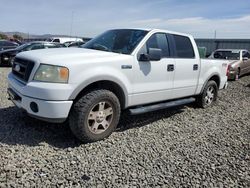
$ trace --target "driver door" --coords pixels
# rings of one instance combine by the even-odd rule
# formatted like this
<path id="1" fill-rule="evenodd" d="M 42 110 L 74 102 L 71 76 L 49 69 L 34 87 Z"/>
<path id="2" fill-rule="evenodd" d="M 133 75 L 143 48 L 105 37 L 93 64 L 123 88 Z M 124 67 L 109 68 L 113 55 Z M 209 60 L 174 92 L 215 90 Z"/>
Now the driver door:
<path id="1" fill-rule="evenodd" d="M 170 57 L 169 45 L 166 33 L 155 33 L 150 37 L 144 45 L 139 52 L 135 61 L 134 70 L 134 79 L 132 101 L 133 105 L 143 104 L 167 100 L 173 98 L 172 94 L 174 73 L 175 60 Z M 154 61 L 150 60 L 146 61 L 140 61 L 139 59 L 141 54 L 148 54 L 149 48 L 156 48 L 162 50 L 162 58 L 158 61 Z M 168 69 L 168 67 L 173 67 L 173 69 Z"/>

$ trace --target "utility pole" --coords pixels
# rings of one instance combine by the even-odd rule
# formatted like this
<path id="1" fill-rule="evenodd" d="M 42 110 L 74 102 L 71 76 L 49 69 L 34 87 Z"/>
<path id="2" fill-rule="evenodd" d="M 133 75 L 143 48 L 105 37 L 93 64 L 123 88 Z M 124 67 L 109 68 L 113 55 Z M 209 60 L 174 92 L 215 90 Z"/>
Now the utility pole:
<path id="1" fill-rule="evenodd" d="M 216 39 L 217 35 L 217 31 L 215 29 L 214 34 L 214 39 Z"/>
<path id="2" fill-rule="evenodd" d="M 70 31 L 70 35 L 72 38 L 72 31 L 73 23 L 74 15 L 74 11 L 72 11 L 71 20 Z"/>

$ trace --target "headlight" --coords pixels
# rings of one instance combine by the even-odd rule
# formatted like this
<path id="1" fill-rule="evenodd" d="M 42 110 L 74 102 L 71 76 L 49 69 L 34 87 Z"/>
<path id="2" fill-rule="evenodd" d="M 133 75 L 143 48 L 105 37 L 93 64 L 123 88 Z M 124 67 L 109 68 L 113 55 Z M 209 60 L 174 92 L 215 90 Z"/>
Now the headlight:
<path id="1" fill-rule="evenodd" d="M 67 83 L 68 81 L 69 76 L 69 72 L 68 68 L 59 66 L 49 65 L 41 64 L 36 72 L 33 80 L 45 82 L 60 83 Z"/>

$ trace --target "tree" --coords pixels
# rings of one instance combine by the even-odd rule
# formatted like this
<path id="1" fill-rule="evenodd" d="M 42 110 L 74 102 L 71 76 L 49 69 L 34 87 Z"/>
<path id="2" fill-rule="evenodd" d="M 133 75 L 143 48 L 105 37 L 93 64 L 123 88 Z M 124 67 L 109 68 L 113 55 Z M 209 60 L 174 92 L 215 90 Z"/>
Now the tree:
<path id="1" fill-rule="evenodd" d="M 23 39 L 23 37 L 17 34 L 14 34 L 13 37 L 13 39 L 20 41 L 24 40 Z"/>
<path id="2" fill-rule="evenodd" d="M 0 33 L 0 39 L 8 39 L 8 36 L 2 33 Z"/>

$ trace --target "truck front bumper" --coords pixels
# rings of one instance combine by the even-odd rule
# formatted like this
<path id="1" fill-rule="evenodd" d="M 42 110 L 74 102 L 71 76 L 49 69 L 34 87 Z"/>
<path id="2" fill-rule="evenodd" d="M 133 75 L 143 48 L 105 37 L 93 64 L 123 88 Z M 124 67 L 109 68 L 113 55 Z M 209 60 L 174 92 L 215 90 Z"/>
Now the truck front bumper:
<path id="1" fill-rule="evenodd" d="M 49 85 L 50 84 L 34 83 L 25 85 L 16 80 L 11 73 L 8 76 L 8 89 L 9 99 L 18 107 L 26 111 L 29 115 L 42 120 L 49 122 L 56 122 L 60 123 L 65 121 L 69 114 L 73 101 L 71 100 L 62 100 L 66 98 L 69 90 L 70 92 L 70 87 L 60 85 L 56 87 L 57 85 L 53 84 Z M 41 88 L 37 87 L 41 85 Z M 41 98 L 42 95 L 45 98 Z"/>
<path id="2" fill-rule="evenodd" d="M 71 107 L 73 102 L 74 101 L 49 101 L 38 99 L 33 98 L 25 96 L 10 88 L 8 90 L 9 98 L 16 106 L 26 111 L 30 116 L 49 122 L 60 123 L 64 122 L 67 118 Z"/>

